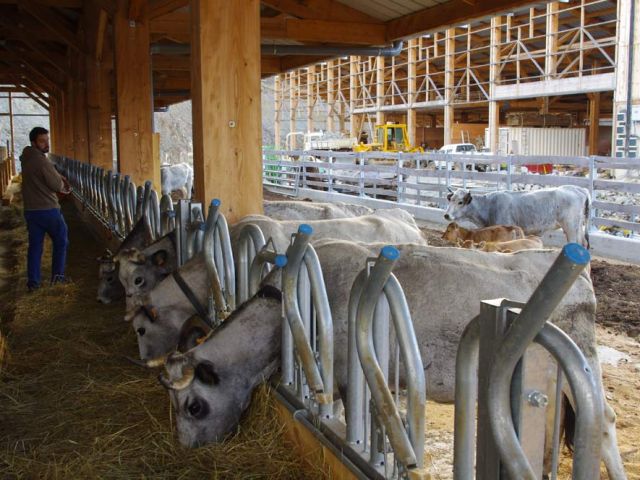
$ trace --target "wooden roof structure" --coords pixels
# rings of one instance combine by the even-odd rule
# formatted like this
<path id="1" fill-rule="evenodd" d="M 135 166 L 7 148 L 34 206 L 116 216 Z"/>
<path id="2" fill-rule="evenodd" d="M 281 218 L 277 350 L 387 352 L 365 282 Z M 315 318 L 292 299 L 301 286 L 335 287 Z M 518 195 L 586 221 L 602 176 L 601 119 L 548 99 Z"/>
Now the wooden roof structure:
<path id="1" fill-rule="evenodd" d="M 216 197 L 222 201 L 222 211 L 231 223 L 245 215 L 262 212 L 262 188 L 260 78 L 330 58 L 354 55 L 381 55 L 380 50 L 400 52 L 400 40 L 425 32 L 529 4 L 529 0 L 0 0 L 0 88 L 24 91 L 49 110 L 53 152 L 113 170 L 113 151 L 117 149 L 118 171 L 128 175 L 137 186 L 149 179 L 159 191 L 160 183 L 159 137 L 154 133 L 152 112 L 190 98 L 192 102 L 195 196 L 204 203 Z M 116 119 L 116 144 L 112 145 L 112 118 Z"/>

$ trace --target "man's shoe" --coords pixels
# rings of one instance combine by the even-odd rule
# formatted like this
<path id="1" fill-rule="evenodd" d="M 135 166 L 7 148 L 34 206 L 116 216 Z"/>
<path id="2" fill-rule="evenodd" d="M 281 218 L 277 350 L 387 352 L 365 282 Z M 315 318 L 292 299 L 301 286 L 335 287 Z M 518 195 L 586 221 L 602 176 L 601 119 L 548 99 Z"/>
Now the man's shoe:
<path id="1" fill-rule="evenodd" d="M 72 283 L 72 281 L 69 277 L 62 275 L 56 275 L 52 278 L 51 285 L 58 284 L 68 284 Z"/>
<path id="2" fill-rule="evenodd" d="M 28 293 L 31 293 L 39 289 L 39 285 L 35 284 L 27 284 L 27 289 Z"/>

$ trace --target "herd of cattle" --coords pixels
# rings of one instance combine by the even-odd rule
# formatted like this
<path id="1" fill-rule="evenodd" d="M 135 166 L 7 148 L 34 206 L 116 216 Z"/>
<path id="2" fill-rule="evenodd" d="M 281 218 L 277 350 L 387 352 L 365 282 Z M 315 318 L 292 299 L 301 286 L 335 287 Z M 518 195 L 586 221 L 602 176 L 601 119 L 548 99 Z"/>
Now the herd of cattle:
<path id="1" fill-rule="evenodd" d="M 313 226 L 312 243 L 320 259 L 334 325 L 335 381 L 344 403 L 347 391 L 347 313 L 350 288 L 368 258 L 376 255 L 384 244 L 395 244 L 402 254 L 393 271 L 404 288 L 427 375 L 427 397 L 437 401 L 453 402 L 456 349 L 465 325 L 478 314 L 480 300 L 499 297 L 526 302 L 558 254 L 543 247 L 538 235 L 560 226 L 569 241 L 588 244 L 587 223 L 590 200 L 587 190 L 569 185 L 553 189 L 526 193 L 499 192 L 480 195 L 461 189 L 451 192 L 445 218 L 457 222 L 467 220 L 480 228 L 468 230 L 452 222 L 443 235 L 452 247 L 430 247 L 411 215 L 402 209 L 374 210 L 361 206 L 290 201 L 265 202 L 265 214 L 246 217 L 230 228 L 232 247 L 236 246 L 241 228 L 248 223 L 257 224 L 279 253 L 284 253 L 301 222 Z M 222 440 L 237 427 L 242 413 L 247 408 L 254 388 L 277 371 L 280 359 L 282 316 L 279 268 L 268 274 L 256 295 L 241 305 L 213 332 L 198 315 L 196 304 L 205 305 L 210 291 L 204 254 L 197 254 L 178 269 L 174 232 L 152 243 L 149 229 L 142 220 L 133 228 L 116 254 L 101 256 L 98 300 L 107 303 L 126 297 L 126 321 L 131 324 L 138 341 L 141 365 L 166 368 L 159 381 L 168 391 L 176 414 L 177 430 L 181 444 L 192 447 Z M 602 389 L 600 368 L 596 352 L 595 327 L 596 300 L 588 273 L 583 273 L 550 319 L 567 332 L 584 352 Z M 603 459 L 611 479 L 626 479 L 617 445 L 614 411 L 605 403 L 602 445 Z M 486 252 L 518 252 L 508 254 Z"/>

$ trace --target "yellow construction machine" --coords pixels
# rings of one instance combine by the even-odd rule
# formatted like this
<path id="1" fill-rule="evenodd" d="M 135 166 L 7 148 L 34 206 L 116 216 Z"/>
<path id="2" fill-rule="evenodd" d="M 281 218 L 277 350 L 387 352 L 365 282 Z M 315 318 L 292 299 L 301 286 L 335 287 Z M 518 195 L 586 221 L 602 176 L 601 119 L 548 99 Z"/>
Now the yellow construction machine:
<path id="1" fill-rule="evenodd" d="M 368 152 L 372 151 L 381 152 L 392 152 L 421 153 L 424 151 L 421 147 L 415 147 L 410 145 L 407 130 L 406 124 L 401 124 L 389 122 L 383 125 L 375 125 L 375 140 L 371 143 L 360 143 L 353 147 L 353 150 L 357 152 Z"/>

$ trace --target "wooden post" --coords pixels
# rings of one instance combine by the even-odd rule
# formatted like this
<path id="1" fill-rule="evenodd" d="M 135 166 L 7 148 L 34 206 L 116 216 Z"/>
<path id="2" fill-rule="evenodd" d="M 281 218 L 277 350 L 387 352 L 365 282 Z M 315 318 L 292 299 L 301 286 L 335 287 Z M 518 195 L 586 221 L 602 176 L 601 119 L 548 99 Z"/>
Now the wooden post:
<path id="1" fill-rule="evenodd" d="M 282 111 L 283 97 L 282 92 L 283 84 L 282 80 L 283 74 L 279 74 L 275 76 L 274 85 L 274 104 L 275 102 L 274 111 L 274 144 L 276 149 L 281 149 L 281 121 Z"/>
<path id="2" fill-rule="evenodd" d="M 588 155 L 598 155 L 599 125 L 600 101 L 600 92 L 588 94 L 589 102 L 589 129 L 588 136 L 589 134 Z"/>
<path id="3" fill-rule="evenodd" d="M 86 86 L 86 71 L 84 59 L 82 55 L 74 55 L 72 63 L 74 67 L 73 90 L 74 99 L 73 104 L 74 107 L 73 112 L 74 136 L 73 141 L 75 159 L 84 162 L 89 162 L 88 130 L 87 119 Z"/>
<path id="4" fill-rule="evenodd" d="M 336 112 L 335 104 L 336 104 L 335 96 L 334 81 L 334 62 L 330 60 L 327 63 L 327 101 L 328 111 L 326 124 L 326 128 L 328 132 L 334 132 L 335 128 L 334 120 L 334 116 Z"/>
<path id="5" fill-rule="evenodd" d="M 130 175 L 132 181 L 137 185 L 141 185 L 147 180 L 151 180 L 155 189 L 159 191 L 161 187 L 159 165 L 154 164 L 153 151 L 153 119 L 151 63 L 149 51 L 149 22 L 147 2 L 139 2 L 139 8 L 134 19 L 129 18 L 129 2 L 125 0 L 118 0 L 118 7 L 113 20 L 114 25 L 117 114 L 117 139 L 119 172 Z"/>
<path id="6" fill-rule="evenodd" d="M 454 120 L 453 95 L 454 91 L 455 45 L 455 28 L 446 29 L 445 44 L 445 95 L 444 118 L 444 137 L 443 141 L 445 145 L 453 143 L 452 131 Z"/>
<path id="7" fill-rule="evenodd" d="M 241 2 L 222 0 L 191 0 L 191 71 L 194 148 L 194 172 L 197 198 L 205 204 L 217 197 L 222 201 L 221 209 L 231 225 L 247 214 L 263 213 L 261 140 L 260 25 L 260 0 L 245 0 Z"/>
<path id="8" fill-rule="evenodd" d="M 64 96 L 64 124 L 66 132 L 65 135 L 65 155 L 71 158 L 75 158 L 74 140 L 75 136 L 74 122 L 75 102 L 75 98 L 73 90 L 73 80 L 69 77 L 66 81 Z"/>
<path id="9" fill-rule="evenodd" d="M 307 123 L 306 127 L 307 133 L 313 132 L 315 130 L 313 114 L 315 105 L 315 94 L 314 90 L 315 84 L 315 65 L 310 65 L 312 66 L 307 67 L 306 90 L 307 112 Z"/>
<path id="10" fill-rule="evenodd" d="M 111 118 L 112 105 L 111 98 L 111 70 L 113 66 L 109 60 L 113 57 L 111 53 L 111 42 L 105 41 L 107 17 L 105 11 L 101 10 L 95 14 L 96 24 L 91 23 L 91 29 L 87 28 L 87 31 L 95 31 L 96 35 L 95 43 L 89 42 L 89 52 L 86 56 L 87 86 L 87 110 L 88 122 L 89 156 L 90 163 L 106 170 L 113 170 L 113 162 L 112 127 Z M 86 19 L 88 23 L 94 19 Z"/>
<path id="11" fill-rule="evenodd" d="M 499 133 L 500 111 L 499 102 L 494 100 L 496 86 L 499 85 L 500 67 L 502 43 L 502 33 L 501 29 L 502 21 L 501 16 L 491 17 L 490 48 L 490 68 L 489 72 L 490 80 L 490 87 L 489 97 L 490 95 L 488 121 L 489 137 L 488 146 L 493 154 L 498 154 L 499 144 Z M 500 152 L 506 154 L 509 152 Z"/>
<path id="12" fill-rule="evenodd" d="M 338 129 L 341 134 L 347 133 L 345 131 L 345 99 L 342 93 L 342 78 L 343 80 L 342 69 L 343 64 L 342 60 L 338 60 L 338 76 L 337 81 L 338 103 L 338 109 L 337 113 L 338 117 Z"/>
<path id="13" fill-rule="evenodd" d="M 376 124 L 379 125 L 384 124 L 385 120 L 385 116 L 383 111 L 381 109 L 385 103 L 385 70 L 385 58 L 380 56 L 376 60 Z"/>
<path id="14" fill-rule="evenodd" d="M 14 123 L 13 110 L 12 97 L 12 93 L 10 92 L 8 93 L 9 111 L 10 135 L 10 141 L 11 151 L 10 155 L 15 159 L 15 141 L 14 134 L 15 136 Z"/>
<path id="15" fill-rule="evenodd" d="M 413 107 L 416 100 L 416 58 L 417 42 L 414 38 L 408 41 L 408 74 L 407 78 L 408 94 L 407 128 L 410 146 L 415 148 L 416 144 L 416 111 Z"/>
<path id="16" fill-rule="evenodd" d="M 349 67 L 349 99 L 350 121 L 350 137 L 356 137 L 359 141 L 359 128 L 354 111 L 356 107 L 357 93 L 357 81 L 358 67 L 357 63 L 360 57 L 350 56 Z"/>
<path id="17" fill-rule="evenodd" d="M 289 128 L 289 133 L 291 134 L 297 131 L 296 121 L 297 119 L 297 112 L 298 98 L 297 94 L 298 90 L 297 86 L 298 72 L 294 71 L 289 74 L 289 105 L 290 109 Z M 289 137 L 290 141 L 286 148 L 296 149 L 297 147 L 296 135 L 290 135 Z"/>
<path id="18" fill-rule="evenodd" d="M 545 65 L 545 78 L 550 79 L 555 78 L 557 71 L 558 30 L 559 4 L 556 2 L 547 3 L 546 32 Z"/>

